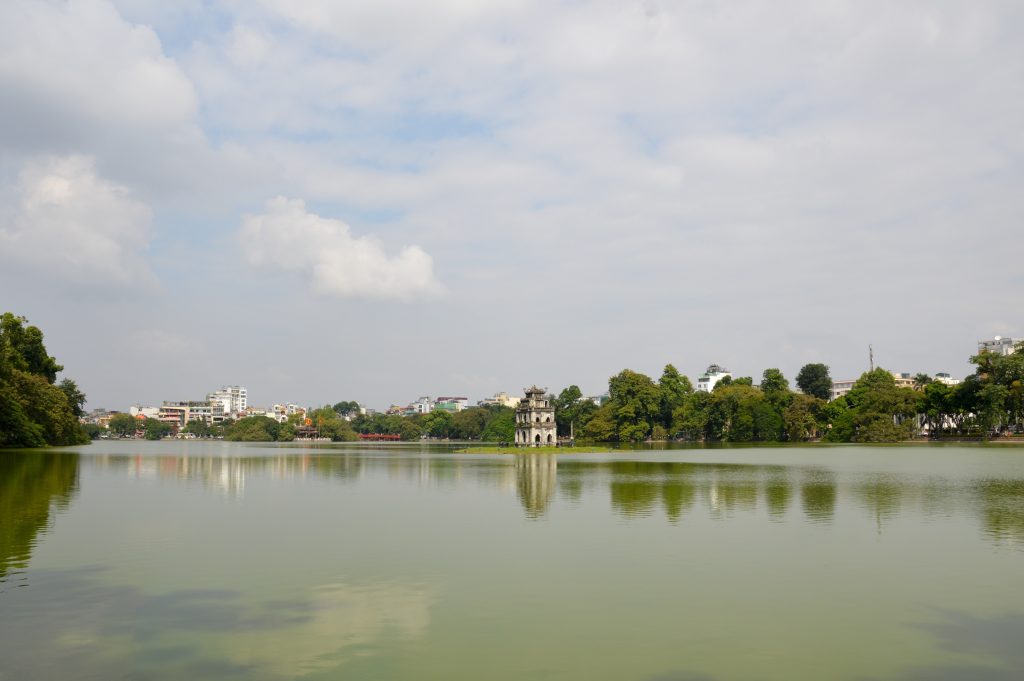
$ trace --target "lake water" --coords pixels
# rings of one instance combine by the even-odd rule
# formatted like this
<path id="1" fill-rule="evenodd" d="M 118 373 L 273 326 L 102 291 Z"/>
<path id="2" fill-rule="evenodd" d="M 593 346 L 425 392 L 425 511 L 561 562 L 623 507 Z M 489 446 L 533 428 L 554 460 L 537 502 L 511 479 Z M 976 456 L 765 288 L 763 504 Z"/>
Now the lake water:
<path id="1" fill-rule="evenodd" d="M 1024 447 L 823 447 L 710 449 L 554 455 L 466 455 L 440 449 L 257 445 L 189 442 L 101 442 L 91 446 L 48 452 L 0 452 L 0 679 L 375 679 L 500 680 L 549 679 L 669 681 L 872 679 L 1018 681 L 1024 677 Z"/>

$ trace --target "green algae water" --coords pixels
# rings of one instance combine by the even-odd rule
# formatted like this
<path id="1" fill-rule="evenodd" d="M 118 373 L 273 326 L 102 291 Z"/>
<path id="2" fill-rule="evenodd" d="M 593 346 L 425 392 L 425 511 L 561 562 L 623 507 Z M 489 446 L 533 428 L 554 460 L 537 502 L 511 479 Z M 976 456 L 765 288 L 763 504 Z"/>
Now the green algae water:
<path id="1" fill-rule="evenodd" d="M 282 446 L 189 442 L 103 442 L 82 448 L 41 452 L 0 451 L 0 679 L 412 679 L 713 681 L 720 680 L 1020 680 L 1024 673 L 1024 451 L 1011 447 L 826 447 L 670 450 L 581 454 L 462 454 L 437 448 Z"/>

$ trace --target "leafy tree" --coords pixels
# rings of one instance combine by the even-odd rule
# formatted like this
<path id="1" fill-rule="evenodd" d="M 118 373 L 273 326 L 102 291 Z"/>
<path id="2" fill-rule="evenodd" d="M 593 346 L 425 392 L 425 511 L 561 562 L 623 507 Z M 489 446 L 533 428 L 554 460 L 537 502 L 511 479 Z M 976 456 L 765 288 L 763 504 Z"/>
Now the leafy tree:
<path id="1" fill-rule="evenodd" d="M 885 369 L 879 368 L 862 375 L 848 394 L 834 401 L 836 405 L 831 408 L 832 427 L 826 438 L 833 441 L 873 442 L 892 442 L 904 440 L 913 436 L 917 430 L 917 415 L 920 411 L 922 395 L 910 388 L 898 388 L 891 373 Z"/>
<path id="2" fill-rule="evenodd" d="M 513 442 L 515 434 L 515 419 L 513 410 L 506 407 L 502 407 L 492 410 L 492 415 L 486 424 L 482 434 L 482 440 L 490 442 Z"/>
<path id="3" fill-rule="evenodd" d="M 760 387 L 763 392 L 767 394 L 780 394 L 789 392 L 789 383 L 780 370 L 775 367 L 764 370 Z"/>
<path id="4" fill-rule="evenodd" d="M 562 391 L 553 401 L 555 408 L 555 418 L 559 435 L 567 437 L 581 431 L 585 425 L 597 410 L 598 406 L 588 399 L 584 399 L 578 386 L 572 385 Z"/>
<path id="5" fill-rule="evenodd" d="M 64 369 L 47 352 L 44 346 L 42 333 L 36 326 L 26 326 L 28 320 L 24 317 L 20 317 L 8 312 L 0 316 L 0 352 L 4 356 L 10 368 L 41 376 L 51 384 L 55 382 L 57 374 Z"/>
<path id="6" fill-rule="evenodd" d="M 249 416 L 237 420 L 228 428 L 225 434 L 225 439 L 232 441 L 267 442 L 275 441 L 281 426 L 276 420 L 265 416 Z"/>
<path id="7" fill-rule="evenodd" d="M 58 386 L 64 393 L 70 408 L 74 416 L 79 418 L 85 415 L 84 406 L 87 397 L 79 390 L 75 381 L 65 378 L 60 382 Z"/>
<path id="8" fill-rule="evenodd" d="M 398 433 L 403 441 L 412 441 L 419 440 L 422 435 L 422 427 L 412 419 L 403 419 L 399 427 L 399 431 Z"/>
<path id="9" fill-rule="evenodd" d="M 660 424 L 668 429 L 672 429 L 673 415 L 676 410 L 683 406 L 689 395 L 693 393 L 693 388 L 689 378 L 679 373 L 677 369 L 671 364 L 667 364 L 664 368 L 658 384 L 660 403 Z"/>
<path id="10" fill-rule="evenodd" d="M 658 387 L 648 376 L 626 369 L 609 380 L 610 403 L 615 415 L 617 440 L 639 442 L 650 436 L 653 426 L 659 418 L 661 405 Z"/>
<path id="11" fill-rule="evenodd" d="M 100 425 L 93 423 L 82 424 L 82 431 L 92 440 L 98 439 L 104 430 Z"/>
<path id="12" fill-rule="evenodd" d="M 216 423 L 207 421 L 200 419 L 196 419 L 191 421 L 184 427 L 183 431 L 202 438 L 215 437 L 223 436 L 227 425 L 225 422 Z"/>
<path id="13" fill-rule="evenodd" d="M 795 394 L 783 412 L 783 420 L 787 440 L 795 442 L 807 441 L 819 437 L 822 412 L 825 402 L 819 398 L 806 394 Z"/>
<path id="14" fill-rule="evenodd" d="M 803 393 L 823 400 L 827 400 L 831 397 L 832 379 L 829 373 L 829 367 L 821 363 L 811 363 L 803 366 L 796 377 L 796 384 Z"/>
<path id="15" fill-rule="evenodd" d="M 358 402 L 354 401 L 342 401 L 333 405 L 333 410 L 337 413 L 343 416 L 354 415 L 359 414 L 360 410 L 360 406 Z"/>
<path id="16" fill-rule="evenodd" d="M 926 373 L 917 373 L 914 377 L 914 384 L 916 389 L 923 390 L 925 386 L 933 382 L 933 379 Z"/>
<path id="17" fill-rule="evenodd" d="M 674 436 L 689 440 L 698 440 L 704 437 L 708 416 L 708 406 L 711 400 L 711 394 L 701 391 L 697 391 L 688 396 L 684 404 L 673 412 L 672 431 Z"/>
<path id="18" fill-rule="evenodd" d="M 453 415 L 449 412 L 445 410 L 435 410 L 423 416 L 423 427 L 425 431 L 430 437 L 443 439 L 449 437 L 451 432 L 454 419 Z"/>
<path id="19" fill-rule="evenodd" d="M 137 419 L 129 414 L 123 413 L 113 415 L 108 423 L 108 427 L 110 431 L 120 436 L 133 436 L 139 428 L 139 423 Z"/>
<path id="20" fill-rule="evenodd" d="M 471 407 L 455 413 L 453 417 L 451 431 L 451 436 L 456 439 L 473 440 L 479 440 L 486 426 L 489 414 L 485 408 L 477 407 Z"/>
<path id="21" fill-rule="evenodd" d="M 47 352 L 43 342 L 43 334 L 37 327 L 28 325 L 26 319 L 8 312 L 0 316 L 0 446 L 15 446 L 30 447 L 46 445 L 68 445 L 88 442 L 89 438 L 77 422 L 86 398 L 72 381 L 66 381 L 59 387 L 54 385 L 57 375 L 63 368 Z"/>
<path id="22" fill-rule="evenodd" d="M 618 439 L 618 429 L 616 412 L 611 400 L 600 407 L 584 427 L 581 432 L 583 439 L 606 442 Z"/>
<path id="23" fill-rule="evenodd" d="M 159 440 L 165 436 L 169 435 L 172 431 L 172 426 L 158 419 L 148 418 L 144 422 L 144 434 L 146 440 Z"/>
<path id="24" fill-rule="evenodd" d="M 317 429 L 321 437 L 329 438 L 333 441 L 353 441 L 359 439 L 351 423 L 341 417 L 337 410 L 328 405 L 318 409 L 310 410 L 306 416 Z M 283 424 L 275 436 L 280 442 L 286 438 L 295 439 L 295 424 Z"/>

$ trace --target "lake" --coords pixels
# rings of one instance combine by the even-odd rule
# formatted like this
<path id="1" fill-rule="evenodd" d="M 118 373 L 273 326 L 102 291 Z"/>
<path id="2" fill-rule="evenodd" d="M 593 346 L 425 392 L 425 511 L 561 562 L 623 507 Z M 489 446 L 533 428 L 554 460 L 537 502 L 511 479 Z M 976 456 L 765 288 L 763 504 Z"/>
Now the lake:
<path id="1" fill-rule="evenodd" d="M 458 454 L 449 448 L 116 441 L 52 451 L 0 451 L 0 679 L 389 679 L 690 681 L 851 679 L 1018 681 L 1024 677 L 1024 448 L 990 446 L 780 447 L 625 451 L 608 454 Z"/>

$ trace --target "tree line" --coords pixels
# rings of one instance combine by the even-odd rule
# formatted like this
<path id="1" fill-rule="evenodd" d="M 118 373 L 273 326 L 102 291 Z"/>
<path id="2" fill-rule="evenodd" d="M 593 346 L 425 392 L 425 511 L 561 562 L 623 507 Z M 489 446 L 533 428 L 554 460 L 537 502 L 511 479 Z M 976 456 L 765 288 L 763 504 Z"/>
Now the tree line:
<path id="1" fill-rule="evenodd" d="M 829 401 L 832 382 L 827 365 L 819 363 L 806 364 L 796 376 L 798 391 L 794 391 L 778 368 L 765 369 L 757 386 L 751 377 L 723 378 L 711 392 L 695 391 L 690 381 L 669 363 L 658 380 L 627 368 L 609 379 L 609 399 L 599 407 L 583 399 L 577 385 L 570 386 L 554 398 L 560 435 L 576 434 L 587 440 L 607 442 L 638 442 L 648 440 L 670 440 L 720 442 L 894 442 L 914 438 L 924 431 L 935 437 L 988 437 L 1021 430 L 1024 425 L 1024 342 L 1009 356 L 984 352 L 970 358 L 976 371 L 954 386 L 921 374 L 914 377 L 914 387 L 898 386 L 893 373 L 881 368 L 863 373 L 848 393 Z"/>
<path id="2" fill-rule="evenodd" d="M 46 351 L 41 330 L 29 324 L 27 319 L 8 312 L 0 316 L 0 447 L 28 447 L 72 445 L 88 442 L 89 438 L 79 422 L 86 398 L 72 379 L 65 378 L 58 383 L 57 376 L 64 368 Z"/>

